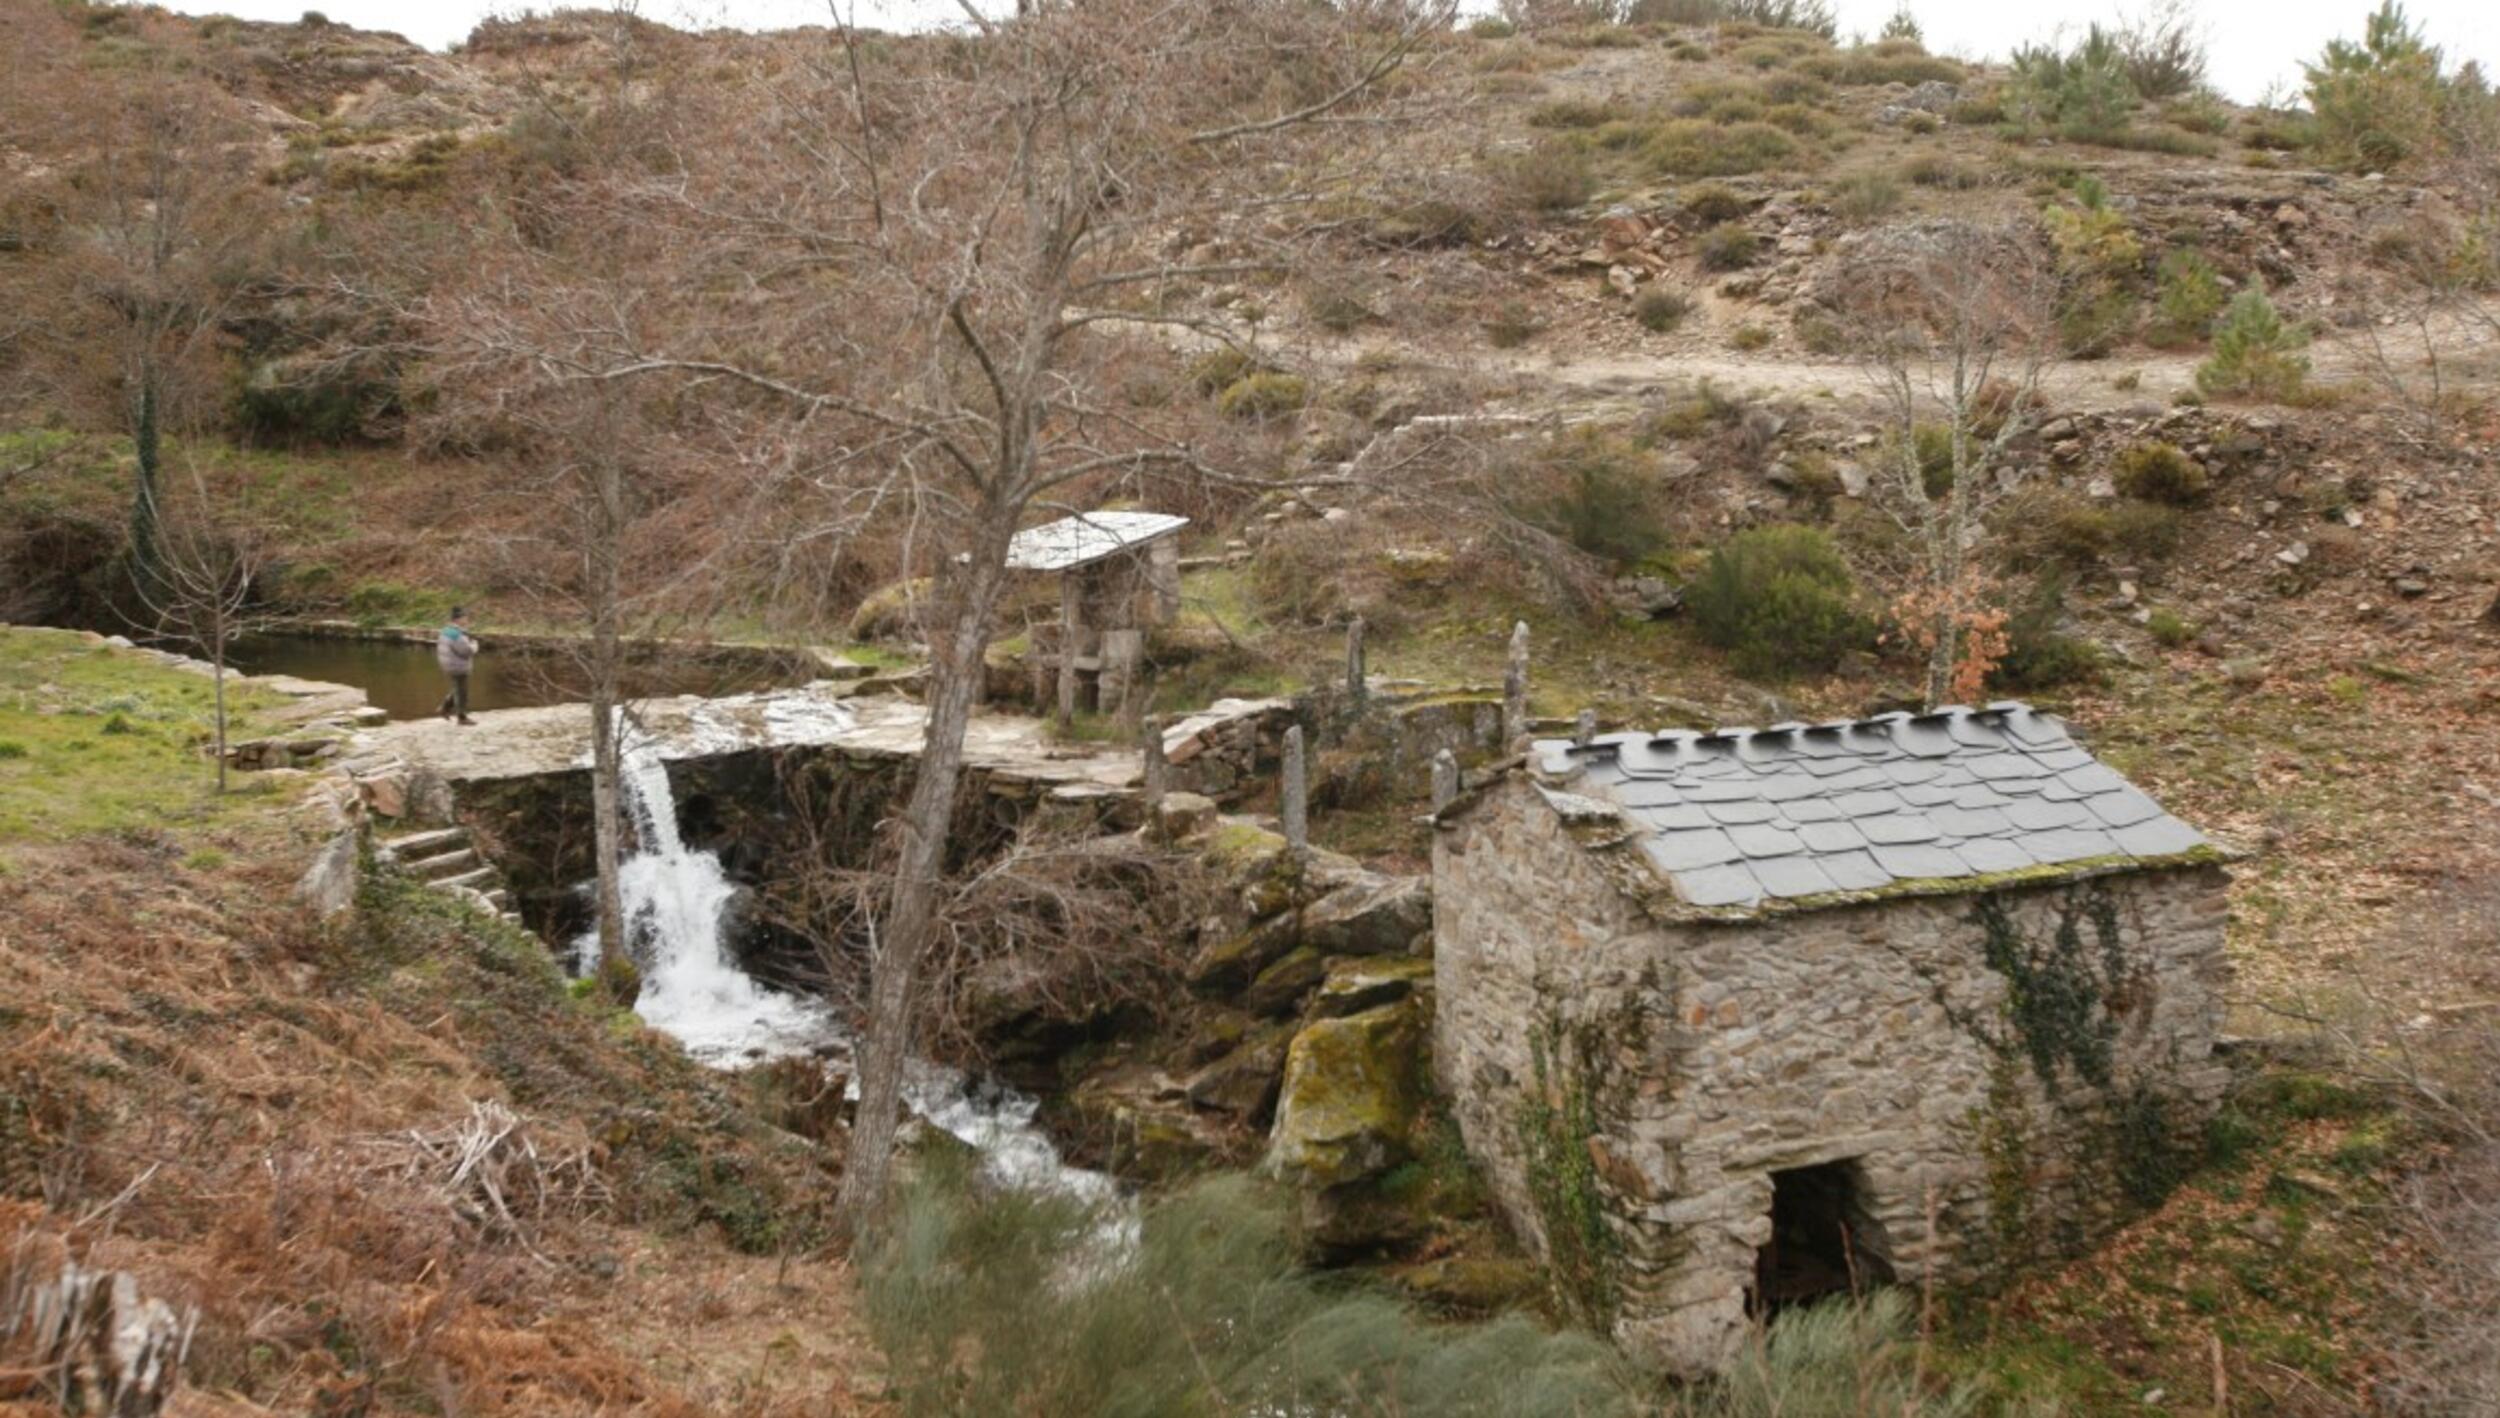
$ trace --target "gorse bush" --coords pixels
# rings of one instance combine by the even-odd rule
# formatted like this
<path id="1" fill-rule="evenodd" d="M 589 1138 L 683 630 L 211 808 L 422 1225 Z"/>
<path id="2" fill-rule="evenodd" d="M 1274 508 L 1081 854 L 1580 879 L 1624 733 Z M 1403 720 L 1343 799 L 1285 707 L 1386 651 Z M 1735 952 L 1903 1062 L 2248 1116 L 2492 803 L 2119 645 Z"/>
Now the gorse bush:
<path id="1" fill-rule="evenodd" d="M 1680 119 L 1660 124 L 1644 146 L 1644 154 L 1658 173 L 1675 176 L 1731 176 L 1755 172 L 1791 160 L 1797 151 L 1795 139 L 1782 129 L 1763 122 L 1719 123 L 1694 119 Z"/>
<path id="2" fill-rule="evenodd" d="M 1511 204 L 1521 209 L 1538 212 L 1564 211 L 1586 202 L 1596 187 L 1588 156 L 1571 142 L 1551 141 L 1537 144 L 1532 150 L 1496 162 L 1494 173 Z"/>
<path id="3" fill-rule="evenodd" d="M 2115 489 L 2128 497 L 2171 506 L 2191 506 L 2203 501 L 2211 485 L 2207 470 L 2177 446 L 2160 440 L 2147 440 L 2131 445 L 2118 456 L 2114 468 Z"/>
<path id="4" fill-rule="evenodd" d="M 1122 1245 L 1116 1218 L 1069 1199 L 1012 1191 L 975 1191 L 960 1165 L 935 1159 L 905 1192 L 860 1265 L 866 1319 L 888 1360 L 897 1407 L 906 1416 L 1018 1414 L 1031 1418 L 1145 1418 L 1204 1413 L 1433 1414 L 1588 1418 L 1635 1413 L 1632 1383 L 1608 1345 L 1588 1335 L 1550 1333 L 1519 1317 L 1473 1326 L 1430 1325 L 1391 1300 L 1323 1285 L 1299 1270 L 1280 1200 L 1239 1177 L 1215 1178 L 1142 1203 L 1133 1242 Z"/>
<path id="5" fill-rule="evenodd" d="M 2309 372 L 2306 333 L 2284 321 L 2258 281 L 2234 296 L 2214 327 L 2211 356 L 2196 372 L 2197 389 L 2210 396 L 2236 395 L 2287 401 L 2299 395 Z"/>
<path id="6" fill-rule="evenodd" d="M 1819 530 L 1794 524 L 1742 530 L 1713 550 L 1705 570 L 1687 590 L 1687 605 L 1704 640 L 1729 652 L 1740 673 L 1771 678 L 1830 669 L 1844 652 L 1865 644 L 1869 627 L 1854 605 L 1854 578 L 1829 537 Z"/>
<path id="7" fill-rule="evenodd" d="M 1515 510 L 1524 521 L 1568 542 L 1585 553 L 1620 565 L 1635 562 L 1658 550 L 1667 541 L 1660 492 L 1652 456 L 1626 440 L 1585 429 L 1556 440 L 1522 481 L 1530 491 Z"/>

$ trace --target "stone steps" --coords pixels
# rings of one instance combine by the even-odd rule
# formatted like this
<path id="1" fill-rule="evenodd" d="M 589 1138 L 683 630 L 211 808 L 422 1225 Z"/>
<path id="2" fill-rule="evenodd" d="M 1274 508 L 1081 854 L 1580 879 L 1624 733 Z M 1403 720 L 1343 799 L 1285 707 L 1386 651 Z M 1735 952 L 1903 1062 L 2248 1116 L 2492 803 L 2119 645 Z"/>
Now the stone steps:
<path id="1" fill-rule="evenodd" d="M 430 888 L 464 899 L 517 926 L 522 922 L 499 871 L 477 848 L 467 828 L 456 826 L 404 834 L 378 842 L 375 853 L 377 860 L 400 868 Z"/>

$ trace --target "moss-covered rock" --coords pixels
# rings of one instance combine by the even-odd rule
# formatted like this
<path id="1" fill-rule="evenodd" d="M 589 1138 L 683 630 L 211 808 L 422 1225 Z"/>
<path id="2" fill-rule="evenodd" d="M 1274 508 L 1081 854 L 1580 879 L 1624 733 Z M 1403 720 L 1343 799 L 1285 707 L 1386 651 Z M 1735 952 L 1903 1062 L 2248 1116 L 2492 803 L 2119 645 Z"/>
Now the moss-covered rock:
<path id="1" fill-rule="evenodd" d="M 1387 955 L 1404 953 L 1432 928 L 1432 889 L 1429 880 L 1421 877 L 1393 877 L 1367 874 L 1334 890 L 1305 909 L 1301 921 L 1303 941 L 1325 953 L 1335 955 Z"/>
<path id="2" fill-rule="evenodd" d="M 1401 1001 L 1431 986 L 1434 964 L 1428 956 L 1389 956 L 1372 958 L 1342 958 L 1330 961 L 1327 976 L 1311 999 L 1310 1012 L 1316 1018 L 1341 1017 Z"/>
<path id="3" fill-rule="evenodd" d="M 1379 1174 L 1411 1154 L 1411 1136 L 1424 1099 L 1426 1027 L 1418 1002 L 1411 1000 L 1307 1025 L 1290 1043 L 1268 1162 L 1279 1177 L 1313 1191 L 1340 1187 Z"/>
<path id="4" fill-rule="evenodd" d="M 1192 988 L 1210 996 L 1231 997 L 1247 989 L 1262 972 L 1295 947 L 1298 931 L 1289 915 L 1264 920 L 1235 935 L 1203 946 L 1189 965 L 1187 979 Z"/>
<path id="5" fill-rule="evenodd" d="M 1542 1276 L 1534 1264 L 1522 1257 L 1480 1257 L 1463 1255 L 1438 1258 L 1389 1272 L 1388 1279 L 1399 1291 L 1445 1315 L 1460 1318 L 1478 1318 L 1535 1305 L 1545 1290 Z"/>
<path id="6" fill-rule="evenodd" d="M 1303 998 L 1321 983 L 1327 972 L 1327 960 L 1318 950 L 1306 945 L 1293 949 L 1260 971 L 1241 996 L 1241 1004 L 1253 1013 L 1264 1016 L 1280 1016 L 1297 1012 Z"/>
<path id="7" fill-rule="evenodd" d="M 1267 1023 L 1247 1032 L 1234 1047 L 1190 1077 L 1184 1089 L 1192 1106 L 1228 1114 L 1252 1126 L 1263 1126 L 1271 1117 L 1279 1091 L 1288 1050 L 1297 1028 L 1290 1020 Z"/>

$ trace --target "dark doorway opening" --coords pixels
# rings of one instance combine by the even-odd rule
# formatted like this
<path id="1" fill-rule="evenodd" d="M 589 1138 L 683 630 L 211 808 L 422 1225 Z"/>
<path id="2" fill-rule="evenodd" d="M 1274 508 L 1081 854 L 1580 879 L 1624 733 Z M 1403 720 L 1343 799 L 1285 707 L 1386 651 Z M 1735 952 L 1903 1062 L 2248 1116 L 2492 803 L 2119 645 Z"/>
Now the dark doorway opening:
<path id="1" fill-rule="evenodd" d="M 1835 1294 L 1861 1294 L 1894 1281 L 1885 1237 L 1868 1212 L 1862 1169 L 1854 1159 L 1773 1172 L 1772 1238 L 1758 1250 L 1750 1310 L 1759 1317 Z"/>

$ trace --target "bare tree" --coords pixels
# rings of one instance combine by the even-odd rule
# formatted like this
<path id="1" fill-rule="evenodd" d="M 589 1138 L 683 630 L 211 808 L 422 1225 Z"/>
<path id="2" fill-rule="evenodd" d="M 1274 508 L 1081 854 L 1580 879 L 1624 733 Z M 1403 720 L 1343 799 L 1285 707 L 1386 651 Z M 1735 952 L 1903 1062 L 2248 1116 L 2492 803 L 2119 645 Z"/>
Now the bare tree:
<path id="1" fill-rule="evenodd" d="M 1930 706 L 1972 693 L 2002 647 L 2003 611 L 1989 605 L 1982 558 L 1989 509 L 2014 485 L 2018 474 L 2006 455 L 2038 418 L 2041 375 L 2054 350 L 2053 281 L 2036 245 L 2025 230 L 1934 221 L 1879 231 L 1854 254 L 1840 288 L 1848 292 L 1844 314 L 1857 356 L 1878 398 L 1886 433 L 1872 485 L 1873 496 L 1910 536 L 1916 552 L 1909 585 L 1895 610 L 1904 630 L 1926 654 L 1924 696 Z"/>
<path id="2" fill-rule="evenodd" d="M 218 792 L 226 792 L 229 774 L 228 654 L 234 642 L 251 628 L 250 612 L 258 580 L 268 564 L 267 545 L 250 505 L 248 481 L 236 475 L 213 480 L 195 458 L 183 458 L 184 476 L 159 491 L 156 556 L 151 573 L 135 587 L 146 612 L 145 629 L 191 647 L 212 665 L 213 747 Z"/>
<path id="3" fill-rule="evenodd" d="M 1192 432 L 1192 411 L 1125 395 L 1134 378 L 1171 364 L 1166 334 L 1229 335 L 1215 318 L 1175 306 L 1171 293 L 1195 281 L 1246 279 L 1285 271 L 1335 230 L 1344 203 L 1364 192 L 1364 155 L 1384 121 L 1376 91 L 1450 15 L 1444 0 L 1372 0 L 1330 8 L 1273 0 L 1178 7 L 1142 0 L 1031 4 L 1011 19 L 971 15 L 966 32 L 868 53 L 838 24 L 829 51 L 784 73 L 762 60 L 754 104 L 718 116 L 736 136 L 734 165 L 689 158 L 649 187 L 652 206 L 710 242 L 706 278 L 759 311 L 755 335 L 693 350 L 685 340 L 656 341 L 640 370 L 697 380 L 725 406 L 762 397 L 829 450 L 814 481 L 838 526 L 888 526 L 906 561 L 934 573 L 922 618 L 930 653 L 925 743 L 902 814 L 892 824 L 861 1053 L 861 1101 L 838 1206 L 854 1226 L 882 1199 L 917 1002 L 937 937 L 963 743 L 1006 588 L 1008 542 L 1030 516 L 1086 506 L 1108 488 L 1152 489 L 1230 476 Z"/>
<path id="4" fill-rule="evenodd" d="M 224 322 L 255 275 L 254 258 L 266 235 L 260 185 L 251 178 L 252 136 L 213 89 L 171 69 L 150 68 L 82 94 L 96 158 L 70 187 L 63 288 L 72 298 L 51 333 L 64 363 L 85 371 L 88 386 L 109 390 L 135 454 L 130 529 L 133 578 L 144 587 L 160 560 L 160 503 L 166 434 L 198 416 L 204 403 L 222 394 Z M 109 364 L 92 369 L 90 350 L 109 353 Z"/>

